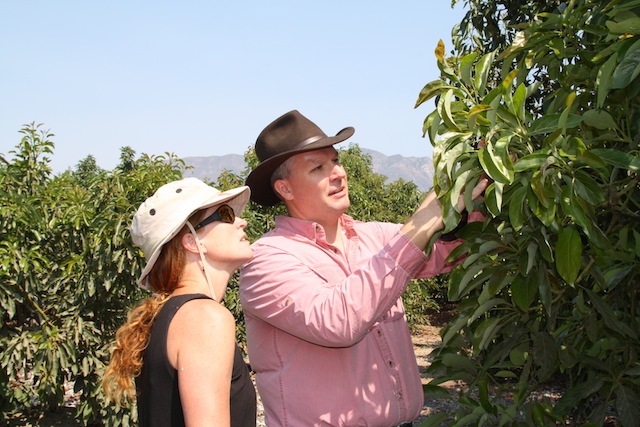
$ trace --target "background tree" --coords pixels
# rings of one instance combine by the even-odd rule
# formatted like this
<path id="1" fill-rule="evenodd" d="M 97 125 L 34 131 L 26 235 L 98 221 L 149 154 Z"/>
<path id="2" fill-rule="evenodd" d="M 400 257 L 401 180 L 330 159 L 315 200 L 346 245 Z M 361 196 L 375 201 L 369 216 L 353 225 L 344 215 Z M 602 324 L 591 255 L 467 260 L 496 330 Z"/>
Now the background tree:
<path id="1" fill-rule="evenodd" d="M 74 171 L 75 178 L 82 184 L 89 185 L 91 180 L 98 174 L 102 172 L 102 170 L 97 164 L 95 157 L 93 155 L 89 155 L 78 163 Z"/>
<path id="2" fill-rule="evenodd" d="M 23 138 L 10 159 L 3 158 L 0 170 L 0 313 L 3 323 L 0 339 L 0 382 L 0 400 L 4 414 L 36 405 L 53 410 L 63 403 L 65 383 L 71 382 L 82 395 L 77 416 L 85 425 L 98 421 L 113 425 L 130 425 L 129 411 L 102 405 L 100 377 L 109 355 L 109 348 L 116 328 L 120 325 L 130 306 L 144 295 L 134 284 L 143 262 L 140 251 L 131 245 L 128 228 L 137 206 L 160 185 L 181 176 L 183 162 L 173 156 L 142 156 L 129 162 L 126 171 L 116 169 L 113 173 L 79 174 L 66 172 L 52 178 L 48 155 L 53 153 L 52 135 L 32 124 L 22 128 Z"/>
<path id="3" fill-rule="evenodd" d="M 450 276 L 449 299 L 459 301 L 460 315 L 443 330 L 443 343 L 430 369 L 443 375 L 432 386 L 451 378 L 469 383 L 470 389 L 458 397 L 463 409 L 452 420 L 441 414 L 430 419 L 430 424 L 465 425 L 553 425 L 566 422 L 602 425 L 611 413 L 622 426 L 637 426 L 640 422 L 638 395 L 640 391 L 638 279 L 640 274 L 640 198 L 638 144 L 638 84 L 640 45 L 640 4 L 635 1 L 505 2 L 467 1 L 472 10 L 484 11 L 483 18 L 468 14 L 459 30 L 455 53 L 447 58 L 442 42 L 435 51 L 442 78 L 426 85 L 418 98 L 417 106 L 434 97 L 436 108 L 425 118 L 424 129 L 434 146 L 435 187 L 444 206 L 446 229 L 454 228 L 460 216 L 453 202 L 460 190 L 472 188 L 482 172 L 494 181 L 486 192 L 483 206 L 488 216 L 484 224 L 468 225 L 462 233 L 467 241 L 456 254 L 466 253 L 468 259 Z M 551 382 L 566 389 L 559 401 L 529 399 L 532 393 Z M 473 207 L 467 190 L 467 209 Z M 428 387 L 429 391 L 442 393 L 443 389 Z M 519 19 L 520 5 L 526 13 Z"/>

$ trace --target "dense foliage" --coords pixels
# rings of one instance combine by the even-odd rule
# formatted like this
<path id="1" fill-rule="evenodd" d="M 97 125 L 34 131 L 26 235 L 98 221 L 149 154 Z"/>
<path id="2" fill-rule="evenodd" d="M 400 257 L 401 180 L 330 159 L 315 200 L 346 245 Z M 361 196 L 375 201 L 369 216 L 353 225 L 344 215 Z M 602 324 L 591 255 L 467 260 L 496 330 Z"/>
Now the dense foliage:
<path id="1" fill-rule="evenodd" d="M 469 257 L 450 277 L 449 298 L 459 302 L 460 314 L 443 332 L 443 342 L 430 369 L 442 375 L 427 387 L 429 392 L 442 393 L 439 383 L 452 379 L 465 381 L 470 387 L 458 397 L 462 408 L 452 420 L 441 414 L 430 419 L 426 425 L 553 425 L 566 423 L 602 426 L 610 418 L 625 426 L 640 426 L 640 311 L 638 296 L 640 273 L 640 176 L 639 140 L 640 2 L 630 0 L 549 2 L 527 1 L 468 0 L 469 13 L 454 33 L 454 52 L 447 58 L 442 41 L 435 51 L 442 77 L 424 86 L 416 106 L 434 98 L 436 108 L 425 118 L 424 131 L 434 145 L 435 187 L 443 204 L 448 230 L 459 221 L 454 202 L 461 190 L 470 189 L 483 173 L 493 180 L 481 204 L 487 214 L 486 222 L 467 226 L 463 232 L 468 242 L 459 249 Z M 565 390 L 559 400 L 531 398 L 551 383 Z M 467 190 L 466 207 L 473 207 Z"/>
<path id="2" fill-rule="evenodd" d="M 0 400 L 4 414 L 38 405 L 54 409 L 63 403 L 65 382 L 71 381 L 82 397 L 77 416 L 86 423 L 101 419 L 111 419 L 114 425 L 129 424 L 129 414 L 119 408 L 103 406 L 100 376 L 108 357 L 113 332 L 121 323 L 129 307 L 143 296 L 133 284 L 142 264 L 141 252 L 132 246 L 127 231 L 133 213 L 142 200 L 161 184 L 181 176 L 183 163 L 172 155 L 134 159 L 131 149 L 123 149 L 122 164 L 112 172 L 101 171 L 90 158 L 83 161 L 76 172 L 69 171 L 53 177 L 48 163 L 53 152 L 52 135 L 33 124 L 22 129 L 23 137 L 10 159 L 1 157 L 0 176 L 0 314 L 3 321 L 0 343 L 1 354 L 0 363 Z"/>

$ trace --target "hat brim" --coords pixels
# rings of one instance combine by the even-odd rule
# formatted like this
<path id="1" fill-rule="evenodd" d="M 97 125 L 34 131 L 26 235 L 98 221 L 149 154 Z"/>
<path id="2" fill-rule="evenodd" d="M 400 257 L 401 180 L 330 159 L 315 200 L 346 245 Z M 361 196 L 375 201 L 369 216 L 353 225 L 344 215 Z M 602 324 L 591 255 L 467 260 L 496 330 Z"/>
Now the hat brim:
<path id="1" fill-rule="evenodd" d="M 346 127 L 332 137 L 326 137 L 297 149 L 284 152 L 270 158 L 260 163 L 248 176 L 245 184 L 251 188 L 251 200 L 263 206 L 273 206 L 281 202 L 271 186 L 271 178 L 276 169 L 289 158 L 297 154 L 320 149 L 328 147 L 344 141 L 352 136 L 355 131 L 353 127 Z"/>
<path id="2" fill-rule="evenodd" d="M 249 200 L 250 194 L 250 187 L 243 186 L 222 192 L 211 198 L 203 200 L 202 204 L 194 208 L 187 216 L 184 222 L 174 228 L 162 241 L 147 260 L 146 265 L 138 280 L 138 286 L 143 289 L 149 290 L 150 288 L 147 277 L 155 264 L 165 244 L 178 234 L 186 224 L 188 218 L 192 216 L 195 212 L 215 206 L 227 203 L 232 207 L 236 216 L 241 216 Z"/>

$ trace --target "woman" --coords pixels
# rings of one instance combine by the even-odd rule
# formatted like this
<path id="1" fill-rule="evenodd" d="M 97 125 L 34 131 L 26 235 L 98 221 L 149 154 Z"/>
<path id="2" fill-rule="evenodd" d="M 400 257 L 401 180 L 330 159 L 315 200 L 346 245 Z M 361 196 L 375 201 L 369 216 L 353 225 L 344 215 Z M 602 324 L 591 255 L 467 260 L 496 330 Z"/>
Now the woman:
<path id="1" fill-rule="evenodd" d="M 195 178 L 187 178 L 164 185 L 141 205 L 134 217 L 131 229 L 133 242 L 143 250 L 147 263 L 139 280 L 139 286 L 153 291 L 154 295 L 132 310 L 127 321 L 116 333 L 116 345 L 103 380 L 103 386 L 109 399 L 119 403 L 131 401 L 136 395 L 140 426 L 256 426 L 256 394 L 235 339 L 235 320 L 230 311 L 220 304 L 230 278 L 241 265 L 253 256 L 244 230 L 248 222 L 239 217 L 248 201 L 250 191 L 247 186 L 221 192 Z"/>

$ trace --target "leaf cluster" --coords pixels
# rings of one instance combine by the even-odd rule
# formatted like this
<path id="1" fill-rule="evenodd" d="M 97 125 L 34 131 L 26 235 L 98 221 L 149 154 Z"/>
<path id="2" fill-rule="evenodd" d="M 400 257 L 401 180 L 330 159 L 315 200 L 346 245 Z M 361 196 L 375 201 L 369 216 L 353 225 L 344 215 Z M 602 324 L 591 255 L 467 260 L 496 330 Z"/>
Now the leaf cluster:
<path id="1" fill-rule="evenodd" d="M 77 411 L 77 418 L 87 425 L 102 420 L 114 425 L 130 425 L 129 411 L 104 405 L 100 383 L 101 374 L 108 360 L 113 336 L 129 310 L 143 295 L 134 284 L 144 261 L 139 249 L 132 247 L 128 229 L 133 214 L 143 199 L 163 183 L 180 177 L 184 168 L 183 162 L 171 155 L 128 159 L 127 167 L 108 172 L 98 169 L 91 157 L 83 161 L 75 171 L 67 171 L 53 178 L 48 164 L 54 148 L 52 134 L 31 123 L 22 129 L 23 137 L 10 159 L 4 158 L 0 171 L 0 312 L 4 324 L 0 335 L 1 371 L 0 405 L 6 418 L 13 412 L 39 408 L 54 410 L 63 404 L 66 384 L 73 383 L 74 391 L 82 395 Z"/>
<path id="2" fill-rule="evenodd" d="M 435 168 L 434 187 L 444 207 L 446 230 L 455 227 L 460 215 L 456 208 L 457 195 L 463 192 L 467 209 L 475 208 L 469 191 L 483 174 L 493 180 L 479 206 L 487 215 L 486 221 L 467 226 L 463 232 L 466 242 L 453 255 L 466 255 L 466 261 L 450 275 L 449 298 L 460 303 L 460 316 L 443 331 L 443 343 L 431 369 L 443 375 L 437 382 L 452 379 L 468 381 L 470 391 L 459 398 L 465 404 L 450 425 L 552 425 L 565 421 L 601 425 L 612 410 L 622 426 L 639 426 L 640 366 L 640 314 L 637 283 L 640 276 L 640 157 L 638 151 L 640 71 L 640 2 L 631 0 L 550 2 L 527 2 L 526 19 L 516 19 L 520 2 L 469 1 L 472 10 L 490 10 L 482 19 L 501 17 L 495 28 L 474 32 L 472 43 L 458 43 L 458 53 L 447 57 L 442 41 L 435 50 L 441 78 L 427 84 L 419 95 L 416 107 L 433 98 L 436 108 L 425 117 L 423 130 L 433 145 Z M 561 383 L 567 391 L 559 401 L 533 401 L 529 396 L 550 383 Z M 514 396 L 509 405 L 500 400 L 508 393 Z M 475 16 L 467 15 L 466 23 L 473 26 Z M 461 38 L 471 33 L 459 30 Z M 469 397 L 476 391 L 480 400 Z"/>

